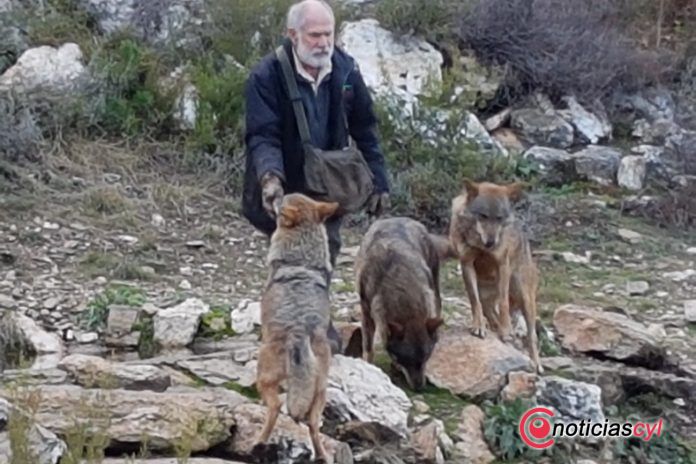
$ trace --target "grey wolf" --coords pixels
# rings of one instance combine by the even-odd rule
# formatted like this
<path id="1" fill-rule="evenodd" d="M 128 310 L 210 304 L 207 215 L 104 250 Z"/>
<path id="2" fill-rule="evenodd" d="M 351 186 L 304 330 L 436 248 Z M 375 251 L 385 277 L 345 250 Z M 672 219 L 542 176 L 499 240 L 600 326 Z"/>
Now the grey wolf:
<path id="1" fill-rule="evenodd" d="M 536 322 L 537 313 L 536 296 L 538 288 L 539 272 L 532 256 L 529 240 L 513 210 L 513 206 L 523 195 L 524 183 L 501 185 L 487 182 L 477 183 L 465 179 L 463 192 L 452 200 L 450 228 L 450 241 L 459 258 L 464 282 L 471 304 L 473 319 L 472 332 L 479 337 L 485 337 L 486 333 L 483 319 L 484 315 L 489 325 L 505 342 L 512 339 L 511 310 L 522 310 L 527 326 L 527 343 L 530 356 L 538 373 L 543 371 L 539 361 Z"/>
<path id="2" fill-rule="evenodd" d="M 344 148 L 352 137 L 373 173 L 374 193 L 367 203 L 368 212 L 379 215 L 389 204 L 389 187 L 386 166 L 375 128 L 377 121 L 371 96 L 354 58 L 334 44 L 335 19 L 332 9 L 325 1 L 305 0 L 292 6 L 288 12 L 286 37 L 283 46 L 297 75 L 298 86 L 308 118 L 309 131 L 315 148 L 327 150 Z M 246 158 L 242 204 L 243 215 L 258 229 L 270 237 L 276 226 L 272 204 L 285 193 L 307 193 L 303 169 L 304 158 L 300 135 L 279 60 L 274 53 L 270 53 L 254 66 L 250 73 L 245 90 L 246 115 L 245 134 Z M 332 265 L 336 265 L 336 259 L 341 247 L 340 227 L 343 220 L 337 215 L 326 220 Z"/>
<path id="3" fill-rule="evenodd" d="M 423 389 L 425 382 L 424 368 L 437 342 L 437 332 L 443 321 L 441 317 L 441 300 L 439 284 L 439 272 L 441 260 L 456 256 L 447 238 L 429 233 L 424 224 L 409 218 L 398 217 L 377 220 L 369 228 L 361 243 L 356 260 L 356 288 L 359 294 L 362 313 L 363 358 L 372 364 L 374 353 L 374 334 L 378 332 L 393 363 L 404 375 L 410 387 L 415 390 Z"/>
<path id="4" fill-rule="evenodd" d="M 281 406 L 279 391 L 281 382 L 286 381 L 288 413 L 295 420 L 307 423 L 316 458 L 330 461 L 320 438 L 320 421 L 326 401 L 327 378 L 331 357 L 331 349 L 327 334 L 329 323 L 329 277 L 331 270 L 327 235 L 324 223 L 336 210 L 338 204 L 317 202 L 301 194 L 285 195 L 277 209 L 278 226 L 272 236 L 267 258 L 269 275 L 261 302 L 262 341 L 258 358 L 256 387 L 268 410 L 265 424 L 256 443 L 266 443 L 275 425 Z"/>

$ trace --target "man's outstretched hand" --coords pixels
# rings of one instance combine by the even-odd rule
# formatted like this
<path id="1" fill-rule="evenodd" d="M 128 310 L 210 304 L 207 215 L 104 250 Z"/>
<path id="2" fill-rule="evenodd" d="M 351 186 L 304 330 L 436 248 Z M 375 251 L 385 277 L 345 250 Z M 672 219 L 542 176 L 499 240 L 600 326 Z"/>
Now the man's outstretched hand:
<path id="1" fill-rule="evenodd" d="M 374 216 L 378 217 L 384 214 L 390 210 L 391 204 L 390 197 L 388 193 L 374 193 L 368 200 L 366 208 L 367 213 Z"/>
<path id="2" fill-rule="evenodd" d="M 284 192 L 280 179 L 275 175 L 268 173 L 263 176 L 261 180 L 262 194 L 262 203 L 263 207 L 272 218 L 276 218 L 277 211 L 280 207 Z"/>

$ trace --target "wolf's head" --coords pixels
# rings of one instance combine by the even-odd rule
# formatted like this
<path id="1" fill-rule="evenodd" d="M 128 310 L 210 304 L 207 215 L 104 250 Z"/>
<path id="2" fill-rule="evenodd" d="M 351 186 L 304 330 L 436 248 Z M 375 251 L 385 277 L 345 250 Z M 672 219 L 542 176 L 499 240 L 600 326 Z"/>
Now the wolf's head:
<path id="1" fill-rule="evenodd" d="M 331 216 L 335 213 L 339 205 L 334 202 L 329 203 L 316 201 L 302 194 L 297 193 L 293 193 L 284 196 L 278 212 L 278 227 L 282 229 L 293 229 L 305 225 L 319 225 L 325 222 Z"/>
<path id="2" fill-rule="evenodd" d="M 388 323 L 388 332 L 386 349 L 395 367 L 401 371 L 410 387 L 414 390 L 419 391 L 425 386 L 425 370 L 426 364 L 432 354 L 438 338 L 437 333 L 440 326 L 444 321 L 440 318 L 428 318 L 424 325 L 414 324 L 403 325 L 396 323 Z"/>
<path id="3" fill-rule="evenodd" d="M 467 212 L 475 221 L 475 229 L 478 234 L 481 244 L 487 249 L 493 249 L 499 244 L 502 231 L 514 217 L 512 205 L 522 197 L 526 184 L 519 182 L 503 185 L 485 182 L 477 183 L 465 178 L 464 183 L 467 196 Z"/>

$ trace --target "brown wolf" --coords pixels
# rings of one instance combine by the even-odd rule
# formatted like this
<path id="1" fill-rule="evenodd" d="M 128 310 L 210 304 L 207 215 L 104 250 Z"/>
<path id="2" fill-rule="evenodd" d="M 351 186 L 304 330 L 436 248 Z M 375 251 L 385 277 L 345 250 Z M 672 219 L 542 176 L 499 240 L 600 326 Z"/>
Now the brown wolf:
<path id="1" fill-rule="evenodd" d="M 256 387 L 268 409 L 266 420 L 257 443 L 265 443 L 273 430 L 280 410 L 279 387 L 283 380 L 287 381 L 287 409 L 293 420 L 307 422 L 316 458 L 330 461 L 320 438 L 320 421 L 326 401 L 327 378 L 331 357 L 331 350 L 327 334 L 330 316 L 329 283 L 331 268 L 327 234 L 323 222 L 336 211 L 338 204 L 317 202 L 301 194 L 291 194 L 284 197 L 278 209 L 278 226 L 271 239 L 267 260 L 270 270 L 266 288 L 261 302 L 262 320 L 262 344 L 259 352 Z"/>
<path id="2" fill-rule="evenodd" d="M 450 226 L 450 241 L 459 258 L 464 282 L 471 303 L 473 318 L 473 334 L 485 338 L 484 314 L 491 330 L 497 331 L 502 340 L 508 341 L 512 338 L 511 310 L 521 310 L 525 318 L 528 332 L 527 341 L 530 356 L 538 373 L 543 371 L 539 361 L 536 327 L 536 296 L 539 278 L 537 267 L 532 257 L 529 241 L 524 232 L 521 223 L 514 214 L 512 205 L 522 197 L 524 183 L 501 185 L 486 182 L 478 183 L 465 179 L 465 188 L 460 195 L 453 199 Z"/>
<path id="3" fill-rule="evenodd" d="M 410 387 L 415 390 L 423 389 L 425 382 L 424 368 L 437 341 L 437 330 L 442 323 L 439 284 L 439 267 L 442 259 L 456 257 L 447 238 L 430 234 L 423 224 L 408 218 L 390 218 L 378 220 L 371 225 L 363 239 L 356 260 L 356 288 L 360 296 L 362 321 L 363 359 L 373 363 L 374 346 L 373 339 L 377 330 L 394 365 L 402 371 Z"/>

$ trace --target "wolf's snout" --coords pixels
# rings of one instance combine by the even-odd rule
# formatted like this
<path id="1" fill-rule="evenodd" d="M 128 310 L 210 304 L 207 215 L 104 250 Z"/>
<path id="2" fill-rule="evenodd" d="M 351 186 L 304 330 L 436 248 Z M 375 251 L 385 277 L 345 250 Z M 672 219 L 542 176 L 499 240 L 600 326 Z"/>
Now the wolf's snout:
<path id="1" fill-rule="evenodd" d="M 486 248 L 493 248 L 493 247 L 495 244 L 495 239 L 493 238 L 488 238 L 485 242 L 484 244 Z"/>

